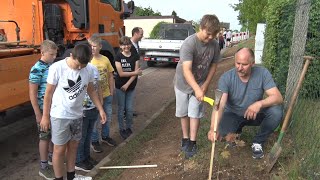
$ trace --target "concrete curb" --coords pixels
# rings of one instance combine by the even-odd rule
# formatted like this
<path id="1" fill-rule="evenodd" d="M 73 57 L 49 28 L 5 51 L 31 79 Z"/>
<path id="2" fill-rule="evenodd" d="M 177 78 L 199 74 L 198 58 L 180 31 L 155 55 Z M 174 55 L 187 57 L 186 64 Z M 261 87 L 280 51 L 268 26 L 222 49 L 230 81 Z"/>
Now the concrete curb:
<path id="1" fill-rule="evenodd" d="M 94 178 L 98 173 L 99 172 L 99 168 L 111 161 L 111 156 L 121 148 L 124 146 L 132 139 L 143 130 L 154 120 L 169 106 L 175 101 L 175 97 L 170 99 L 155 113 L 154 113 L 150 119 L 148 119 L 139 131 L 133 133 L 130 137 L 125 140 L 120 144 L 110 153 L 104 158 L 88 173 L 86 175 Z"/>

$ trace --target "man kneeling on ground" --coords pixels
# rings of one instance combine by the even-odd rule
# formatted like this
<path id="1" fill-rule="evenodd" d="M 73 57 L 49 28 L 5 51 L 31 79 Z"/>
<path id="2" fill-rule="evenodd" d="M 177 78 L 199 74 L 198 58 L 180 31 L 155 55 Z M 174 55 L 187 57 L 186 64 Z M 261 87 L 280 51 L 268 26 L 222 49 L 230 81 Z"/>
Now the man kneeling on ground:
<path id="1" fill-rule="evenodd" d="M 217 119 L 217 138 L 225 136 L 230 133 L 234 133 L 241 134 L 243 126 L 260 126 L 260 129 L 254 138 L 252 146 L 253 158 L 258 159 L 262 158 L 264 156 L 262 146 L 269 136 L 277 127 L 281 121 L 283 113 L 281 103 L 282 105 L 283 100 L 282 96 L 277 87 L 270 73 L 266 68 L 259 66 L 254 66 L 254 54 L 252 50 L 248 48 L 241 48 L 235 55 L 235 68 L 232 69 L 224 73 L 219 80 L 218 87 L 223 93 L 218 110 L 218 117 L 216 120 L 214 114 L 216 110 L 212 111 L 211 125 L 210 130 L 208 133 L 208 138 L 210 141 L 214 141 L 214 123 Z M 266 98 L 262 97 L 266 94 Z"/>

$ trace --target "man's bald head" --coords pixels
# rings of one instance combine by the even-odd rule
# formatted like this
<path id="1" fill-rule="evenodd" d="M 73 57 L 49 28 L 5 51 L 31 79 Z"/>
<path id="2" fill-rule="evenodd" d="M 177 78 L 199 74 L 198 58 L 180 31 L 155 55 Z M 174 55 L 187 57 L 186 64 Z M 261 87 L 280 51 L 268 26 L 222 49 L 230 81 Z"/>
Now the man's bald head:
<path id="1" fill-rule="evenodd" d="M 247 59 L 248 58 L 252 64 L 253 63 L 255 62 L 254 56 L 254 53 L 252 49 L 248 48 L 241 48 L 236 52 L 235 57 L 235 59 L 239 58 L 243 58 Z"/>

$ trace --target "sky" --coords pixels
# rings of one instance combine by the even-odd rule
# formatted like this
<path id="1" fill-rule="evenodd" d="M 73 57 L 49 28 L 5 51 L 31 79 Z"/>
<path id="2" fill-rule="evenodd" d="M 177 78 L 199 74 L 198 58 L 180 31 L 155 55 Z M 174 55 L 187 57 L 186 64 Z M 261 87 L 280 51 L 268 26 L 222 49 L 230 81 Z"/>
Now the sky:
<path id="1" fill-rule="evenodd" d="M 182 18 L 188 21 L 192 20 L 198 22 L 204 14 L 215 14 L 219 18 L 220 22 L 230 22 L 230 29 L 235 30 L 240 30 L 241 26 L 237 20 L 238 12 L 234 11 L 232 7 L 228 5 L 231 4 L 239 3 L 239 0 L 195 0 L 197 1 L 191 0 L 134 0 L 135 6 L 139 6 L 145 8 L 151 7 L 153 11 L 157 12 L 157 11 L 161 13 L 161 15 L 171 15 L 173 9 L 181 19 Z"/>

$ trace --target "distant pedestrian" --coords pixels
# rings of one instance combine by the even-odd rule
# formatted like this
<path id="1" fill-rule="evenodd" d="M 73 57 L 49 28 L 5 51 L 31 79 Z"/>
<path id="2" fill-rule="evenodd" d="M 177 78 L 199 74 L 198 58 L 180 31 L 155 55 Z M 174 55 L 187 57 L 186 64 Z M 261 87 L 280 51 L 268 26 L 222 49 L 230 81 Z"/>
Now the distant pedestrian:
<path id="1" fill-rule="evenodd" d="M 226 46 L 229 47 L 231 46 L 232 33 L 231 30 L 228 30 L 226 34 L 226 42 L 227 40 Z"/>
<path id="2" fill-rule="evenodd" d="M 220 58 L 220 51 L 218 42 L 215 39 L 220 30 L 220 23 L 216 15 L 204 15 L 201 20 L 199 32 L 190 36 L 184 40 L 180 50 L 180 60 L 177 66 L 174 82 L 174 86 L 176 98 L 176 112 L 175 116 L 181 118 L 182 138 L 181 148 L 185 153 L 187 159 L 193 156 L 197 153 L 197 144 L 196 146 L 197 133 L 199 128 L 200 120 L 204 115 L 203 99 L 209 87 L 209 85 L 216 71 L 217 63 Z"/>
<path id="3" fill-rule="evenodd" d="M 51 121 L 52 141 L 54 145 L 53 160 L 53 165 L 55 176 L 55 180 L 63 180 L 64 168 L 64 161 L 66 157 L 67 180 L 80 179 L 92 179 L 89 177 L 85 177 L 75 174 L 75 164 L 78 144 L 82 136 L 83 103 L 86 92 L 87 92 L 99 111 L 101 119 L 101 123 L 105 123 L 107 119 L 101 103 L 93 85 L 94 78 L 92 65 L 88 64 L 92 57 L 92 52 L 88 45 L 80 44 L 74 47 L 70 56 L 63 60 L 56 62 L 49 68 L 49 72 L 47 80 L 47 86 L 44 99 L 44 103 L 43 116 L 40 125 L 42 131 L 46 132 L 49 130 Z"/>
<path id="4" fill-rule="evenodd" d="M 117 146 L 116 141 L 110 137 L 110 124 L 112 120 L 112 106 L 114 90 L 114 78 L 113 74 L 114 70 L 108 58 L 100 54 L 100 51 L 102 47 L 101 38 L 98 36 L 93 36 L 88 39 L 89 44 L 91 45 L 93 58 L 92 57 L 91 64 L 98 68 L 101 79 L 99 84 L 100 84 L 102 90 L 103 106 L 105 113 L 106 111 L 108 122 L 102 125 L 101 126 L 101 141 L 105 143 L 110 146 Z M 92 145 L 93 151 L 99 153 L 103 151 L 99 143 L 100 139 L 99 133 L 97 128 L 99 121 L 96 121 L 96 125 L 94 127 L 91 139 L 92 141 Z"/>
<path id="5" fill-rule="evenodd" d="M 39 175 L 47 179 L 54 178 L 54 173 L 52 168 L 47 164 L 52 164 L 52 159 L 53 145 L 51 141 L 51 132 L 50 128 L 47 132 L 42 131 L 40 127 L 40 123 L 42 118 L 43 108 L 43 101 L 47 83 L 47 79 L 49 67 L 52 64 L 56 57 L 58 48 L 54 42 L 49 40 L 44 40 L 40 47 L 41 53 L 41 57 L 31 69 L 29 77 L 29 90 L 30 100 L 34 111 L 37 124 L 38 128 L 39 140 L 40 166 Z"/>
<path id="6" fill-rule="evenodd" d="M 130 38 L 125 36 L 120 39 L 120 46 L 121 52 L 118 53 L 115 59 L 116 71 L 117 71 L 115 79 L 116 94 L 117 98 L 118 106 L 118 112 L 117 116 L 118 116 L 119 129 L 121 137 L 124 139 L 128 138 L 132 134 L 133 114 L 133 105 L 135 89 L 138 79 L 138 75 L 142 75 L 142 70 L 140 70 L 139 65 L 139 58 L 138 54 L 131 53 L 131 46 L 132 46 Z M 124 111 L 126 111 L 125 116 L 125 125 L 124 122 Z"/>
<path id="7" fill-rule="evenodd" d="M 218 36 L 220 37 L 218 37 L 220 50 L 224 48 L 225 40 L 223 35 L 221 31 Z"/>

